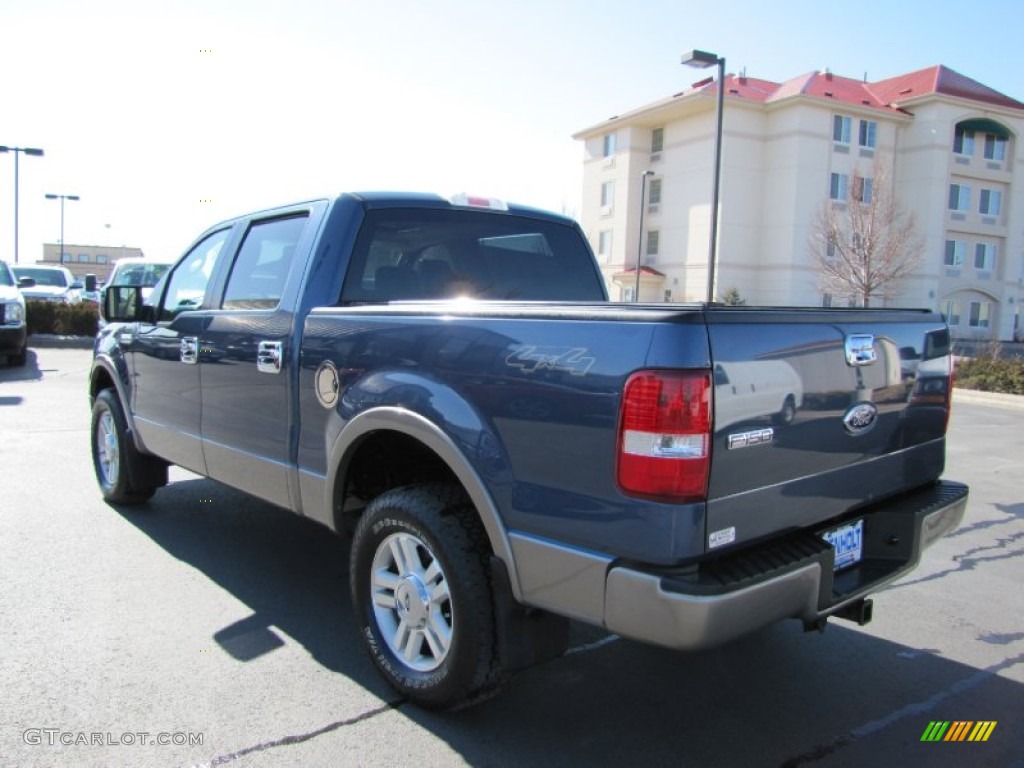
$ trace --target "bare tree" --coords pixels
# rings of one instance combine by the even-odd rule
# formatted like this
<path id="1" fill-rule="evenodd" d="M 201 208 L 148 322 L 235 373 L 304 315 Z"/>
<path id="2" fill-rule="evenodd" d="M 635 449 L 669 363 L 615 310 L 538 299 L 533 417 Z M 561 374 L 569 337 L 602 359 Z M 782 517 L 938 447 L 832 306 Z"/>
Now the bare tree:
<path id="1" fill-rule="evenodd" d="M 808 254 L 819 276 L 819 289 L 838 298 L 867 308 L 874 299 L 891 300 L 900 294 L 902 280 L 915 271 L 922 259 L 923 247 L 913 214 L 904 210 L 896 200 L 886 167 L 876 158 L 870 176 L 852 175 L 842 200 L 827 200 L 813 216 Z"/>

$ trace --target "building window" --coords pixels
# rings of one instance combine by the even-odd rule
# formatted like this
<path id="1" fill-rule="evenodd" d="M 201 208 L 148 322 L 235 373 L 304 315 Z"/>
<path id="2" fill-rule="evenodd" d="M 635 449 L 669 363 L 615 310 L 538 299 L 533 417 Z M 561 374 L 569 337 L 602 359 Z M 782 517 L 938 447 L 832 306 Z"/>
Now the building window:
<path id="1" fill-rule="evenodd" d="M 612 230 L 603 230 L 599 232 L 598 241 L 598 255 L 606 258 L 610 255 L 612 246 Z"/>
<path id="2" fill-rule="evenodd" d="M 855 176 L 853 180 L 853 198 L 860 203 L 870 204 L 872 200 L 873 186 L 873 179 Z"/>
<path id="3" fill-rule="evenodd" d="M 877 122 L 866 120 L 860 120 L 859 125 L 859 146 L 865 148 L 875 148 L 876 142 Z"/>
<path id="4" fill-rule="evenodd" d="M 657 230 L 653 230 L 648 232 L 647 236 L 646 255 L 652 259 L 658 255 L 660 240 L 660 232 Z"/>
<path id="5" fill-rule="evenodd" d="M 79 253 L 76 260 L 80 263 L 88 263 L 90 259 L 88 254 Z"/>
<path id="6" fill-rule="evenodd" d="M 616 133 L 609 133 L 604 135 L 603 140 L 603 157 L 609 157 L 616 152 Z"/>
<path id="7" fill-rule="evenodd" d="M 614 181 L 603 182 L 601 189 L 601 194 L 600 203 L 603 210 L 610 210 L 614 202 Z"/>
<path id="8" fill-rule="evenodd" d="M 968 325 L 972 328 L 990 328 L 991 306 L 991 302 L 977 301 L 972 301 L 969 305 L 969 314 Z"/>
<path id="9" fill-rule="evenodd" d="M 944 308 L 943 313 L 949 326 L 959 326 L 961 322 L 962 308 L 962 303 L 959 301 L 946 301 Z"/>
<path id="10" fill-rule="evenodd" d="M 961 184 L 951 184 L 949 192 L 949 210 L 956 211 L 965 211 L 969 210 L 970 204 L 970 186 Z"/>
<path id="11" fill-rule="evenodd" d="M 946 240 L 945 249 L 944 265 L 947 267 L 962 267 L 965 261 L 966 245 L 966 241 L 956 240 Z"/>
<path id="12" fill-rule="evenodd" d="M 662 184 L 662 179 L 652 179 L 649 185 L 648 200 L 648 204 L 652 206 L 655 205 L 660 204 L 661 200 Z"/>
<path id="13" fill-rule="evenodd" d="M 660 127 L 652 130 L 651 153 L 657 153 L 663 151 L 664 141 L 664 128 Z"/>
<path id="14" fill-rule="evenodd" d="M 101 254 L 96 256 L 96 264 L 108 264 L 108 259 L 107 255 Z"/>
<path id="15" fill-rule="evenodd" d="M 822 307 L 827 308 L 832 307 L 833 303 L 833 295 L 830 293 L 824 293 L 822 296 Z"/>
<path id="16" fill-rule="evenodd" d="M 976 270 L 990 272 L 995 269 L 997 247 L 995 244 L 983 243 L 977 243 L 975 252 L 974 265 Z"/>
<path id="17" fill-rule="evenodd" d="M 622 288 L 622 301 L 627 302 L 635 302 L 635 286 L 626 286 Z"/>
<path id="18" fill-rule="evenodd" d="M 985 160 L 1003 161 L 1005 158 L 1007 138 L 993 134 L 986 134 L 985 139 L 984 154 Z"/>
<path id="19" fill-rule="evenodd" d="M 671 289 L 665 289 L 664 292 L 664 302 L 667 303 L 671 302 L 672 298 L 672 293 Z"/>
<path id="20" fill-rule="evenodd" d="M 849 116 L 834 115 L 833 120 L 833 139 L 836 143 L 849 144 L 851 140 L 851 128 L 852 120 Z"/>
<path id="21" fill-rule="evenodd" d="M 980 195 L 980 202 L 979 211 L 982 215 L 995 216 L 999 215 L 1001 208 L 1001 190 L 982 189 Z"/>
<path id="22" fill-rule="evenodd" d="M 848 174 L 832 173 L 830 180 L 830 198 L 835 201 L 843 201 L 847 200 L 849 179 Z"/>
<path id="23" fill-rule="evenodd" d="M 974 147 L 975 135 L 973 130 L 966 130 L 958 126 L 955 130 L 955 134 L 953 148 L 954 153 L 967 156 L 973 156 L 974 152 Z"/>

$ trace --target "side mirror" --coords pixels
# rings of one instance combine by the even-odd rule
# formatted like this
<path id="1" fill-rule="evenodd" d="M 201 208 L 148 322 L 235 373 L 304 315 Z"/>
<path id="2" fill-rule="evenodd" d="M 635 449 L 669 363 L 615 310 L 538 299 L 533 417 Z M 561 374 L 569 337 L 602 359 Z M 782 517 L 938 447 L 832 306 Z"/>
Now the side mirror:
<path id="1" fill-rule="evenodd" d="M 28 277 L 21 277 L 18 281 L 18 287 L 22 289 L 35 287 L 37 283 L 34 278 Z"/>
<path id="2" fill-rule="evenodd" d="M 86 292 L 94 293 L 97 289 L 97 278 L 95 274 L 87 274 L 84 282 Z"/>
<path id="3" fill-rule="evenodd" d="M 142 289 L 138 286 L 109 286 L 104 290 L 101 305 L 101 314 L 104 320 L 109 323 L 122 322 L 136 322 L 144 319 Z"/>

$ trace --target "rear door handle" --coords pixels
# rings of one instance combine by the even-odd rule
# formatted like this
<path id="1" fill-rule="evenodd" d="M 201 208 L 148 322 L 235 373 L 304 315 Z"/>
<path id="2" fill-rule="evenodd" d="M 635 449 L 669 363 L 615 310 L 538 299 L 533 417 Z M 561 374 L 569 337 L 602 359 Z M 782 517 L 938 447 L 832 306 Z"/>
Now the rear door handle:
<path id="1" fill-rule="evenodd" d="M 264 341 L 260 341 L 258 346 L 257 367 L 259 372 L 275 374 L 280 374 L 282 364 L 283 346 L 282 342 Z"/>
<path id="2" fill-rule="evenodd" d="M 199 346 L 197 337 L 182 337 L 180 343 L 180 360 L 182 363 L 194 365 L 198 363 L 198 352 Z"/>

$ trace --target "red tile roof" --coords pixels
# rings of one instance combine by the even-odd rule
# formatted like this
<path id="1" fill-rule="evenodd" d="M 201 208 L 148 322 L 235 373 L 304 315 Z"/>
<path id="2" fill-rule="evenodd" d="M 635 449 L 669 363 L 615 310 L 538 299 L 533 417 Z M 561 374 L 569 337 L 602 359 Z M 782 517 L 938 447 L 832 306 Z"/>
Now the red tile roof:
<path id="1" fill-rule="evenodd" d="M 640 269 L 640 276 L 661 277 L 666 277 L 665 273 L 659 271 L 645 266 Z M 626 275 L 636 275 L 636 267 L 625 269 L 615 273 L 615 276 Z"/>
<path id="2" fill-rule="evenodd" d="M 1017 109 L 1024 109 L 1024 104 L 942 65 L 938 65 L 871 84 L 870 88 L 879 100 L 887 104 L 895 104 L 929 94 L 942 94 Z"/>
<path id="3" fill-rule="evenodd" d="M 929 94 L 942 94 L 1017 109 L 1024 109 L 1024 104 L 944 66 L 939 65 L 874 83 L 840 76 L 829 73 L 811 72 L 782 83 L 735 75 L 726 75 L 726 95 L 766 103 L 771 103 L 797 96 L 807 96 L 886 111 L 898 111 L 902 102 Z M 695 83 L 690 92 L 699 91 L 710 94 L 717 93 L 717 82 L 710 80 Z"/>

